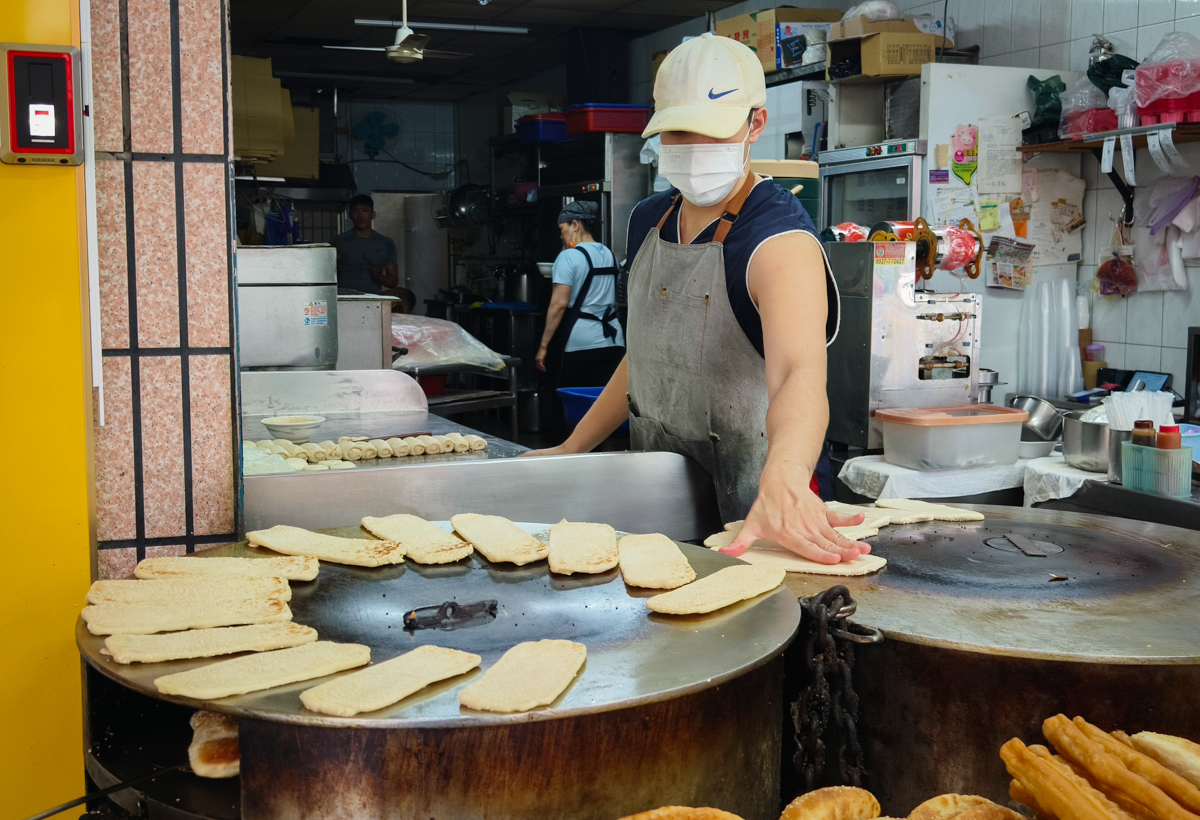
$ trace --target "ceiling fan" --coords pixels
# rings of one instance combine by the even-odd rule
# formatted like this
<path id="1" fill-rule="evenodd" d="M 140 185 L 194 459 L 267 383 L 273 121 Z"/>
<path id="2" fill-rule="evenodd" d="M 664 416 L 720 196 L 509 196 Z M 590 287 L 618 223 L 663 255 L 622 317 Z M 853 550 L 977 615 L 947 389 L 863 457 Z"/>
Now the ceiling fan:
<path id="1" fill-rule="evenodd" d="M 408 64 L 421 61 L 426 58 L 445 59 L 460 59 L 473 56 L 469 54 L 425 48 L 430 39 L 429 35 L 417 34 L 408 26 L 407 9 L 407 0 L 403 0 L 402 9 L 402 24 L 396 31 L 393 45 L 385 47 L 370 47 L 326 45 L 322 47 L 329 49 L 384 52 L 389 60 L 404 64 Z"/>

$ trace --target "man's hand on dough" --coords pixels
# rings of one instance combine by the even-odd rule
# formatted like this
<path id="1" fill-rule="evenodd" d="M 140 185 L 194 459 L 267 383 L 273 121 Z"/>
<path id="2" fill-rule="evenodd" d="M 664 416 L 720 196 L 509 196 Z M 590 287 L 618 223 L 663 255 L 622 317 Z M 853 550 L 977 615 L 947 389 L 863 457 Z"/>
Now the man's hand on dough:
<path id="1" fill-rule="evenodd" d="M 776 474 L 769 465 L 761 477 L 759 494 L 735 540 L 720 552 L 736 557 L 741 555 L 757 540 L 768 540 L 817 563 L 832 564 L 853 560 L 860 555 L 869 553 L 871 548 L 867 543 L 851 541 L 833 528 L 860 524 L 864 519 L 863 514 L 845 515 L 830 511 L 808 486 L 808 479 Z"/>

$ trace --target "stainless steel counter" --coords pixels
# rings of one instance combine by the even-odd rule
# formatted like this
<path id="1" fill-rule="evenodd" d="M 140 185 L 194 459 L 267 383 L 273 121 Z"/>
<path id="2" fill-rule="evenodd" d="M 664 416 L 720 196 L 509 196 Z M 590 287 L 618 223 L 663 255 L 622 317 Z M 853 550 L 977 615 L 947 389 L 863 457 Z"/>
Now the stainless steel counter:
<path id="1" fill-rule="evenodd" d="M 464 462 L 516 457 L 529 449 L 518 444 L 497 438 L 425 411 L 406 412 L 341 412 L 319 413 L 327 419 L 310 440 L 314 442 L 329 440 L 336 441 L 341 436 L 366 436 L 373 438 L 410 435 L 414 433 L 428 432 L 434 435 L 453 433 L 480 435 L 488 441 L 486 450 L 459 454 L 455 453 L 365 460 L 357 462 L 358 470 L 391 469 L 411 467 L 422 464 Z M 251 442 L 275 438 L 260 422 L 268 415 L 245 415 L 242 419 L 243 439 Z"/>

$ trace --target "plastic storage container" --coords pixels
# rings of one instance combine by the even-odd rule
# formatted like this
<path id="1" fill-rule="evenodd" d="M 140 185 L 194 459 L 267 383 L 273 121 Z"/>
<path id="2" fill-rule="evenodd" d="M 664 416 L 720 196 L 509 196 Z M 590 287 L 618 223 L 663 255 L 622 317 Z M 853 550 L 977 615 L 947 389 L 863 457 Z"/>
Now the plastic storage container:
<path id="1" fill-rule="evenodd" d="M 577 134 L 601 132 L 634 132 L 639 133 L 644 130 L 649 121 L 649 108 L 645 105 L 613 104 L 584 104 L 565 108 L 567 134 Z"/>
<path id="2" fill-rule="evenodd" d="M 1126 488 L 1176 498 L 1189 498 L 1191 494 L 1192 451 L 1190 447 L 1166 450 L 1136 445 L 1126 441 L 1122 446 L 1122 483 Z"/>
<path id="3" fill-rule="evenodd" d="M 1181 424 L 1180 429 L 1182 441 L 1182 447 L 1193 448 L 1193 459 L 1195 459 L 1195 454 L 1200 448 L 1200 425 L 1188 424 Z"/>
<path id="4" fill-rule="evenodd" d="M 1022 425 L 1029 417 L 1025 410 L 987 405 L 968 405 L 947 407 L 885 409 L 876 411 L 875 418 L 881 422 L 884 448 L 884 459 L 889 463 L 920 471 L 947 470 L 1013 464 L 1018 460 Z"/>
<path id="5" fill-rule="evenodd" d="M 564 114 L 559 112 L 527 115 L 518 119 L 515 130 L 519 145 L 532 145 L 544 143 L 558 142 L 566 140 L 568 135 L 566 118 Z"/>
<path id="6" fill-rule="evenodd" d="M 583 387 L 579 388 L 561 388 L 557 389 L 563 408 L 566 424 L 571 428 L 575 427 L 595 402 L 603 390 L 603 387 Z M 629 433 L 629 422 L 625 421 L 616 432 Z"/>

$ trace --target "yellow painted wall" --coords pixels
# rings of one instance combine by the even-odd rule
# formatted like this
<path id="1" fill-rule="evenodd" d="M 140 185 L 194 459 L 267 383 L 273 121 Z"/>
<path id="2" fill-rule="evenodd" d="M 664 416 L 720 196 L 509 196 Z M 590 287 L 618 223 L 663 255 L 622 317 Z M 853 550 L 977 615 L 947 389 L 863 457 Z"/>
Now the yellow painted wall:
<path id="1" fill-rule="evenodd" d="M 0 598 L 0 632 L 6 644 L 0 664 L 0 704 L 4 704 L 0 744 L 0 816 L 18 819 L 83 794 L 81 667 L 74 641 L 74 625 L 90 579 L 90 367 L 87 356 L 82 227 L 84 220 L 82 168 L 0 166 L 0 288 L 5 297 L 0 312 L 0 430 L 4 436 L 56 438 L 53 458 L 17 458 L 0 471 L 0 567 L 5 583 Z M 0 41 L 78 45 L 78 8 L 72 0 L 0 0 Z M 79 809 L 59 816 L 79 817 Z"/>

